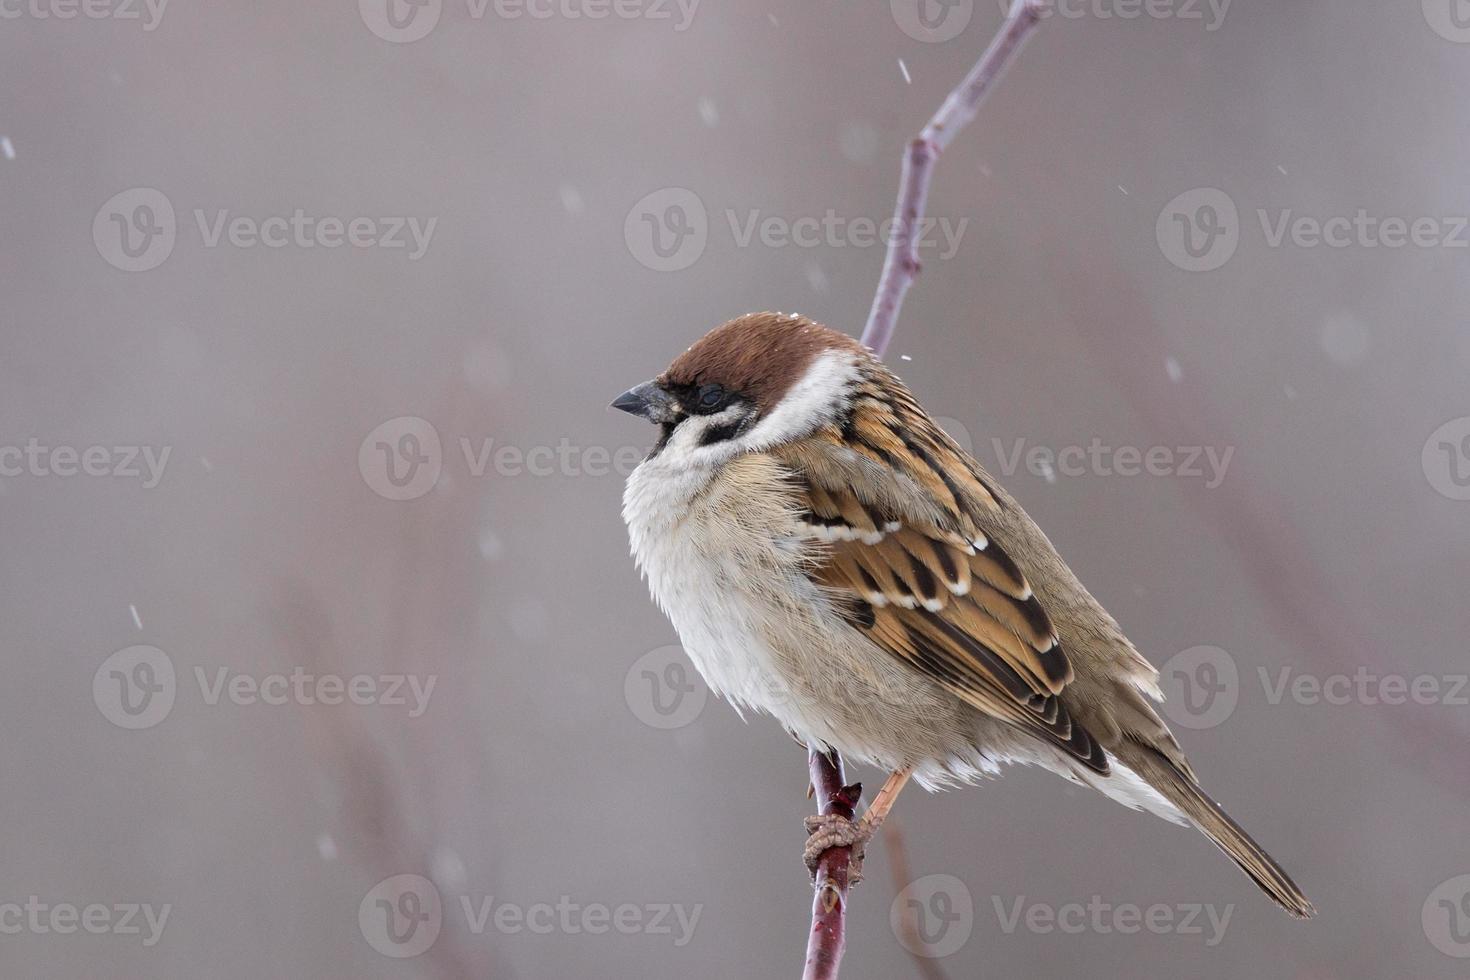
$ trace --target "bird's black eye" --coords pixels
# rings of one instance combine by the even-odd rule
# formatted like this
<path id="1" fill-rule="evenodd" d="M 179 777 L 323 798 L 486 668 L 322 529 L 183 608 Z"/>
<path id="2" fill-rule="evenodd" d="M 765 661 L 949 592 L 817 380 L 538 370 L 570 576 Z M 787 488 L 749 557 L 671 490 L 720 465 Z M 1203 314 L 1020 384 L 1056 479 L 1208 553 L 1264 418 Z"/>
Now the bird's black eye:
<path id="1" fill-rule="evenodd" d="M 697 406 L 704 411 L 712 411 L 721 406 L 726 401 L 726 393 L 722 386 L 715 384 L 707 384 L 700 387 L 697 394 Z"/>

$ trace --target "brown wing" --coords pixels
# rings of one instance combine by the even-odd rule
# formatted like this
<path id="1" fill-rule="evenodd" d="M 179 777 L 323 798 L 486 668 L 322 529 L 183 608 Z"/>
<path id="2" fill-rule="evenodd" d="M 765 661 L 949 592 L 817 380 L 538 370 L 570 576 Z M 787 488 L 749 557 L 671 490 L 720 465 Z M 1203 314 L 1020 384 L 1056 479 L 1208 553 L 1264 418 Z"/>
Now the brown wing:
<path id="1" fill-rule="evenodd" d="M 1001 505 L 970 458 L 930 420 L 902 387 L 868 387 L 861 391 L 843 428 L 829 427 L 811 439 L 773 451 L 795 472 L 804 500 L 807 534 L 825 543 L 811 575 L 849 603 L 851 621 L 884 649 L 937 681 L 979 709 L 1056 746 L 1098 773 L 1109 773 L 1107 755 L 1089 733 L 1073 721 L 1059 697 L 1073 672 L 1048 616 L 1016 564 L 984 530 Z"/>

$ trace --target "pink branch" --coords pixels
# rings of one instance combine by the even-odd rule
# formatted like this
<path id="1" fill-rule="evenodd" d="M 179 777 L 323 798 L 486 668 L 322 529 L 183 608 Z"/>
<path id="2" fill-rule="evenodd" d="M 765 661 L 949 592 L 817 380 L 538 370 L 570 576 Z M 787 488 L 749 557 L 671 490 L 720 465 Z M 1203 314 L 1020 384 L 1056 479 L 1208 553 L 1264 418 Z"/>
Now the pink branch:
<path id="1" fill-rule="evenodd" d="M 1012 0 L 1010 11 L 995 38 L 960 85 L 951 92 L 917 138 L 910 142 L 903 160 L 899 192 L 894 215 L 894 229 L 862 341 L 880 357 L 885 353 L 895 328 L 902 301 L 920 269 L 916 231 L 923 213 L 937 156 L 974 117 L 982 103 L 1040 20 L 1043 0 Z M 823 855 L 818 866 L 804 980 L 836 980 L 845 946 L 845 919 L 851 855 L 850 848 L 833 848 Z M 852 820 L 861 790 L 861 785 L 845 786 L 841 759 L 834 749 L 829 756 L 814 746 L 809 749 L 809 773 L 821 814 L 836 813 Z"/>
<path id="2" fill-rule="evenodd" d="M 850 871 L 851 847 L 832 848 L 823 855 L 814 881 L 815 892 L 803 980 L 836 980 L 845 946 L 845 918 Z M 830 757 L 814 747 L 809 750 L 809 768 L 812 788 L 821 814 L 837 814 L 851 820 L 861 793 L 861 784 L 846 786 L 840 757 L 833 751 Z"/>
<path id="3" fill-rule="evenodd" d="M 974 119 L 979 107 L 1016 55 L 1042 16 L 1041 0 L 1013 0 L 1008 16 L 992 43 L 959 86 L 953 90 L 920 134 L 909 143 L 902 165 L 899 194 L 894 214 L 893 232 L 862 341 L 882 357 L 893 335 L 903 298 L 921 269 L 915 232 L 924 213 L 928 190 L 937 158 L 960 131 Z"/>

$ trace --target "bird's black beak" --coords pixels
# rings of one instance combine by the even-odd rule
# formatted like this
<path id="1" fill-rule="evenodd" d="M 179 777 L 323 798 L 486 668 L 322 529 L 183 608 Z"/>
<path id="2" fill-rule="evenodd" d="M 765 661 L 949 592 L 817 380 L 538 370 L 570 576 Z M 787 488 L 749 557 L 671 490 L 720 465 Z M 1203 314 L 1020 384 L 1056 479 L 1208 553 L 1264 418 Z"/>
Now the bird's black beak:
<path id="1" fill-rule="evenodd" d="M 677 421 L 678 413 L 678 402 L 658 383 L 650 381 L 639 385 L 623 393 L 612 402 L 610 407 L 641 417 L 657 424 L 669 424 Z"/>

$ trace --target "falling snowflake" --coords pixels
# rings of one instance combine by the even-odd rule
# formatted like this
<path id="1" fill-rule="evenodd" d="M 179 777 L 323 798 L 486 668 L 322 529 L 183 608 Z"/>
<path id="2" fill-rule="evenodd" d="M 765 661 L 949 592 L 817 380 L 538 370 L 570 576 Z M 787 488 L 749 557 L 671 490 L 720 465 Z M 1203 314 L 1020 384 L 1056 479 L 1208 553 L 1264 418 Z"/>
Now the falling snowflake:
<path id="1" fill-rule="evenodd" d="M 866 122 L 855 122 L 846 125 L 841 132 L 839 142 L 842 155 L 851 162 L 861 164 L 870 163 L 874 158 L 880 142 L 879 134 L 874 126 Z"/>
<path id="2" fill-rule="evenodd" d="M 436 883 L 450 890 L 459 890 L 463 888 L 468 879 L 467 870 L 460 856 L 450 848 L 441 845 L 435 848 L 432 858 L 431 874 Z"/>
<path id="3" fill-rule="evenodd" d="M 1365 358 L 1369 345 L 1369 334 L 1367 325 L 1350 313 L 1343 311 L 1328 316 L 1321 327 L 1320 344 L 1330 359 L 1339 365 L 1352 365 L 1360 362 Z"/>
<path id="4" fill-rule="evenodd" d="M 718 125 L 719 120 L 719 116 L 717 108 L 713 101 L 707 97 L 700 99 L 697 104 L 697 108 L 701 119 L 706 126 L 712 128 Z"/>
<path id="5" fill-rule="evenodd" d="M 806 277 L 810 287 L 815 293 L 824 294 L 828 291 L 829 285 L 827 277 L 818 264 L 812 263 L 805 268 Z"/>
<path id="6" fill-rule="evenodd" d="M 584 210 L 584 203 L 579 191 L 573 186 L 569 184 L 562 184 L 559 189 L 561 202 L 565 211 L 572 215 L 580 215 Z"/>

